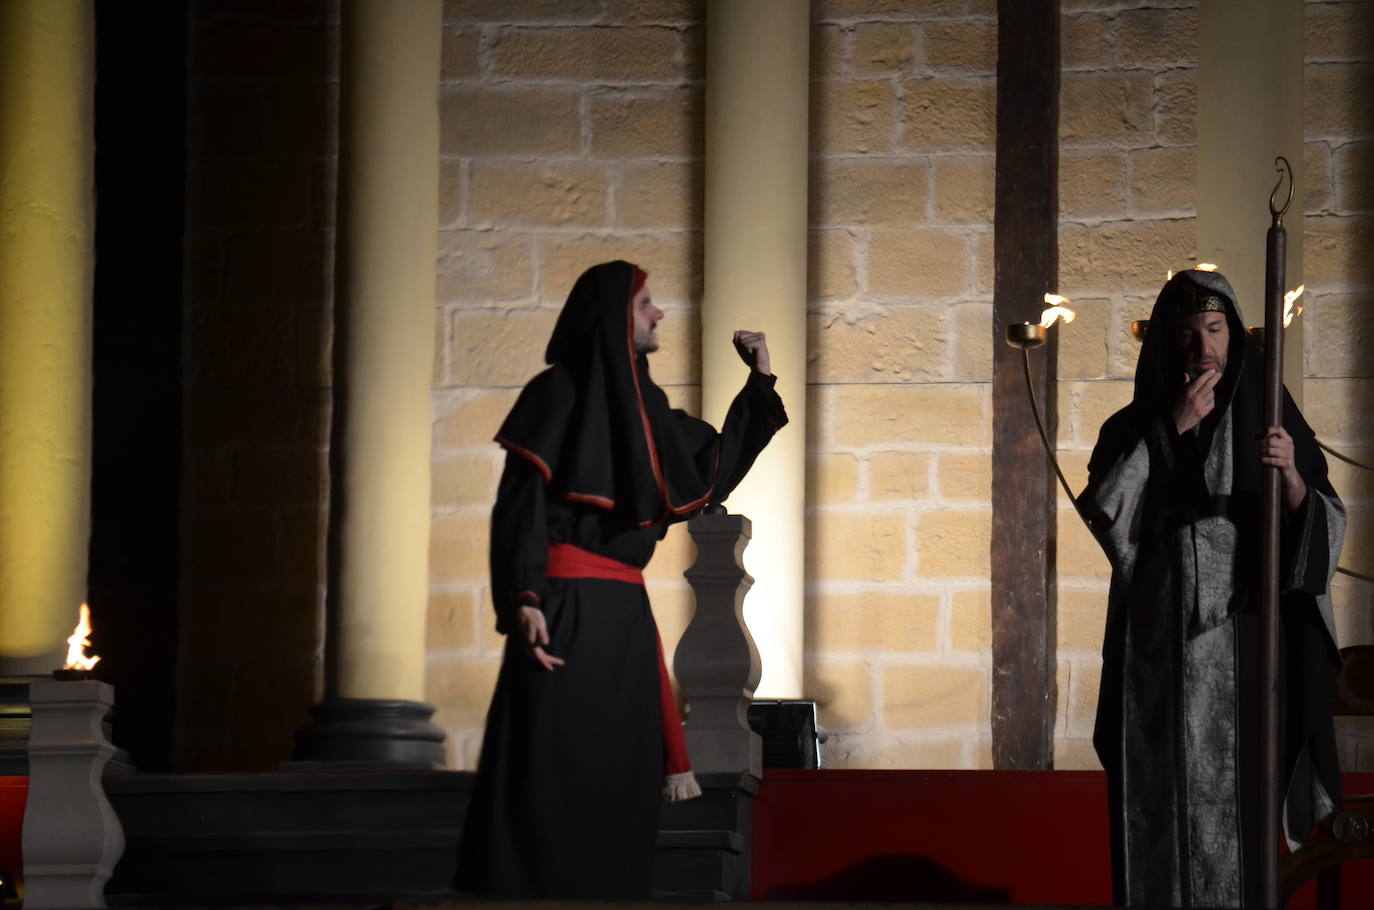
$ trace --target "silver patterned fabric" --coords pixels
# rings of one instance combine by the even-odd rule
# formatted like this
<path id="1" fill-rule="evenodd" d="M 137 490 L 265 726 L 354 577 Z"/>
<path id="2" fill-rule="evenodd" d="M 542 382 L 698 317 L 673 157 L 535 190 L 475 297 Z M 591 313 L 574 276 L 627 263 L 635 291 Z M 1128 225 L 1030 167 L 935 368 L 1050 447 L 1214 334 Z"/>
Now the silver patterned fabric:
<path id="1" fill-rule="evenodd" d="M 1119 898 L 1132 906 L 1239 907 L 1242 897 L 1241 801 L 1255 796 L 1239 792 L 1237 613 L 1255 566 L 1238 564 L 1239 536 L 1259 533 L 1258 527 L 1236 527 L 1224 507 L 1232 489 L 1233 424 L 1228 413 L 1217 425 L 1202 473 L 1214 506 L 1192 520 L 1169 528 L 1147 548 L 1142 547 L 1142 521 L 1155 503 L 1149 502 L 1151 451 L 1146 438 L 1094 473 L 1080 503 L 1113 567 L 1095 743 L 1114 789 L 1113 810 Z M 1323 528 L 1329 557 L 1326 578 L 1328 585 L 1343 538 L 1344 513 L 1339 500 L 1311 489 L 1304 508 L 1290 517 L 1285 532 L 1296 560 L 1304 560 L 1313 528 Z M 1300 757 L 1285 799 L 1286 830 L 1292 844 L 1334 806 L 1309 764 Z M 1316 598 L 1323 624 L 1334 646 L 1334 628 L 1329 593 Z"/>

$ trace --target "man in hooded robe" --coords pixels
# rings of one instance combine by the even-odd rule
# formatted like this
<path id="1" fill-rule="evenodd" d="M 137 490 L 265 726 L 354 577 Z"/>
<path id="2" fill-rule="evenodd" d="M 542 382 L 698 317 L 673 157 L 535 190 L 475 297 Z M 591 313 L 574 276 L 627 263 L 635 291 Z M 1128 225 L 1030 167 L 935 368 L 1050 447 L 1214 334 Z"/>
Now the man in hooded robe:
<path id="1" fill-rule="evenodd" d="M 1104 424 L 1089 464 L 1089 481 L 1079 505 L 1113 566 L 1094 743 L 1108 777 L 1115 902 L 1132 906 L 1236 907 L 1257 896 L 1259 848 L 1277 851 L 1279 845 L 1258 843 L 1258 616 L 1263 467 L 1278 467 L 1282 478 L 1281 583 L 1281 767 L 1285 837 L 1296 848 L 1342 798 L 1330 706 L 1339 665 L 1329 590 L 1343 536 L 1345 516 L 1312 431 L 1285 390 L 1282 427 L 1263 427 L 1263 356 L 1246 334 L 1233 288 L 1218 272 L 1187 270 L 1171 278 L 1158 296 L 1139 355 L 1133 401 Z"/>
<path id="2" fill-rule="evenodd" d="M 698 795 L 641 572 L 669 526 L 728 496 L 787 417 L 776 392 L 763 333 L 736 332 L 734 343 L 750 371 L 720 430 L 673 408 L 649 375 L 647 355 L 658 348 L 655 326 L 664 313 L 652 304 L 644 270 L 620 260 L 592 267 L 578 279 L 557 321 L 544 358 L 551 365 L 525 387 L 495 440 L 508 451 L 490 528 L 491 588 L 499 631 L 507 635 L 503 661 L 489 712 L 474 790 L 459 851 L 459 890 L 497 899 L 648 899 L 662 794 L 673 800 Z"/>

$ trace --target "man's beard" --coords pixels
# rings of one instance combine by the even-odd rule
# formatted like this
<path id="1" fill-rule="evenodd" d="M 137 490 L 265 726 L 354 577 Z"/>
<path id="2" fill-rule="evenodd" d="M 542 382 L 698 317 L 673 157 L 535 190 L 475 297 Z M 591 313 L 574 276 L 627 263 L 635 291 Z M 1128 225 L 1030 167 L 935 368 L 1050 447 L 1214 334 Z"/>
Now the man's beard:
<path id="1" fill-rule="evenodd" d="M 643 333 L 637 332 L 634 339 L 637 354 L 646 354 L 654 352 L 659 349 L 659 343 L 652 330 Z"/>

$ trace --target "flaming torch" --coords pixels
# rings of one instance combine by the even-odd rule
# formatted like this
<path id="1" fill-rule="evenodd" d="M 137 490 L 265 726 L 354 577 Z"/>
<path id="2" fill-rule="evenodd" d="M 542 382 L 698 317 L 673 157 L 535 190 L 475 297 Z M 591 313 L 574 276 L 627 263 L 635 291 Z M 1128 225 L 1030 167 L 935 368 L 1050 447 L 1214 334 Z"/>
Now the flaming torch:
<path id="1" fill-rule="evenodd" d="M 1009 345 L 1021 349 L 1027 393 L 1037 428 L 1048 457 L 1071 504 L 1078 510 L 1077 501 L 1061 469 L 1047 435 L 1036 399 L 1031 375 L 1029 350 L 1045 344 L 1048 329 L 1060 318 L 1066 323 L 1072 322 L 1077 314 L 1066 306 L 1071 300 L 1056 294 L 1046 293 L 1043 298 L 1046 306 L 1038 323 L 1011 323 L 1006 326 L 1006 340 Z"/>
<path id="2" fill-rule="evenodd" d="M 84 603 L 80 605 L 78 622 L 67 642 L 69 647 L 63 668 L 54 672 L 54 678 L 66 680 L 87 679 L 92 678 L 92 670 L 101 659 L 99 655 L 88 655 L 84 650 L 92 644 L 89 637 L 93 630 L 90 619 L 90 610 L 88 605 Z"/>

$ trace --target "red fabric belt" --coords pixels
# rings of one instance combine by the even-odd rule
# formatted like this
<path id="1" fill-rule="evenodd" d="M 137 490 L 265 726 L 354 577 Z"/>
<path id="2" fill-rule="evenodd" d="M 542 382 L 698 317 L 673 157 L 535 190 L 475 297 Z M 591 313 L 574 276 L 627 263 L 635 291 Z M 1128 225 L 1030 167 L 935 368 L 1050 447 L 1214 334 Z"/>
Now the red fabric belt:
<path id="1" fill-rule="evenodd" d="M 549 545 L 546 576 L 550 578 L 586 578 L 621 581 L 642 586 L 644 582 L 642 571 L 635 567 L 591 552 L 573 545 L 556 543 Z M 669 775 L 690 771 L 691 767 L 676 699 L 671 687 L 660 636 L 658 636 L 657 651 L 661 703 L 662 707 L 665 773 Z"/>
<path id="2" fill-rule="evenodd" d="M 569 544 L 554 543 L 549 545 L 546 575 L 551 578 L 589 578 L 620 581 L 640 585 L 644 584 L 642 571 L 635 567 Z"/>

